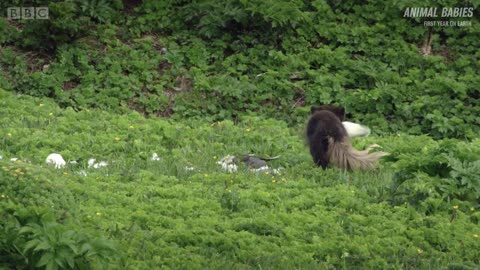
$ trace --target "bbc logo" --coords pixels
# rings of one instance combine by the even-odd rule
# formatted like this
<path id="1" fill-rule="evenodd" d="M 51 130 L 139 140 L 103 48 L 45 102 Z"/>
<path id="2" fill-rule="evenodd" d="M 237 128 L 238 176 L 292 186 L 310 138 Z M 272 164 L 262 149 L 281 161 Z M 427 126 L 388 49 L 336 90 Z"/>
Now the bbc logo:
<path id="1" fill-rule="evenodd" d="M 48 7 L 11 7 L 7 8 L 7 18 L 10 19 L 14 20 L 21 19 L 48 19 L 49 17 L 49 12 Z"/>

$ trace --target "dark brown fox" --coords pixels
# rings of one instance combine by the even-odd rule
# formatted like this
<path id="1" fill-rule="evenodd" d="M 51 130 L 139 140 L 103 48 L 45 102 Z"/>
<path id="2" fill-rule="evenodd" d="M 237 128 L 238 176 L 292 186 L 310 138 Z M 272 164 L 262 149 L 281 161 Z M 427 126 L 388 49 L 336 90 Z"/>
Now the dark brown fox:
<path id="1" fill-rule="evenodd" d="M 366 150 L 360 151 L 353 148 L 351 144 L 346 130 L 342 123 L 345 112 L 343 108 L 332 105 L 324 105 L 320 106 L 311 106 L 311 116 L 307 125 L 306 134 L 311 154 L 316 165 L 321 166 L 324 170 L 330 164 L 342 169 L 351 170 L 364 170 L 375 169 L 378 159 L 383 156 L 389 155 L 389 153 L 379 152 L 369 153 L 370 150 L 379 145 L 371 145 Z"/>

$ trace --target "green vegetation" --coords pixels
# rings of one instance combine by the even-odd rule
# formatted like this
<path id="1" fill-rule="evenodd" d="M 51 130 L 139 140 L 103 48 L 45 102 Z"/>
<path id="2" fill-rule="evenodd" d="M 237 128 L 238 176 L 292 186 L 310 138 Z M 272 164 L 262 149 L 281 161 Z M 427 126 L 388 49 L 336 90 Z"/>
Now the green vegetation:
<path id="1" fill-rule="evenodd" d="M 74 1 L 36 1 L 49 7 L 51 20 L 0 21 L 0 41 L 3 48 L 0 54 L 0 87 L 31 95 L 53 97 L 61 106 L 82 109 L 92 107 L 124 113 L 128 107 L 145 114 L 214 120 L 235 119 L 245 112 L 255 112 L 262 116 L 285 120 L 290 124 L 304 123 L 305 114 L 297 108 L 311 104 L 336 102 L 346 107 L 353 118 L 381 132 L 406 132 L 417 135 L 428 134 L 434 137 L 474 138 L 480 131 L 478 115 L 480 78 L 478 71 L 480 41 L 478 35 L 480 28 L 478 17 L 449 19 L 471 21 L 471 27 L 425 27 L 422 21 L 433 18 L 402 18 L 406 7 L 417 6 L 415 1 L 377 2 L 360 5 L 353 1 L 282 1 L 212 0 L 189 3 L 182 1 L 104 1 L 78 0 Z M 439 7 L 479 7 L 474 2 L 446 0 L 438 4 L 434 0 L 424 4 Z M 0 7 L 19 5 L 8 1 Z"/>
<path id="2" fill-rule="evenodd" d="M 44 256 L 55 256 L 60 268 L 73 265 L 81 269 L 91 269 L 101 265 L 126 269 L 185 268 L 243 269 L 256 268 L 278 269 L 311 268 L 439 268 L 458 263 L 464 267 L 478 267 L 480 255 L 478 199 L 480 195 L 478 160 L 480 153 L 480 139 L 467 143 L 450 140 L 435 141 L 425 136 L 395 136 L 357 140 L 358 148 L 376 140 L 393 154 L 378 171 L 346 173 L 336 169 L 323 171 L 314 167 L 299 135 L 284 122 L 245 116 L 237 125 L 227 121 L 213 123 L 184 120 L 180 122 L 158 119 L 146 119 L 138 113 L 118 115 L 98 110 L 74 111 L 60 108 L 50 100 L 19 96 L 2 91 L 0 95 L 1 132 L 0 136 L 1 168 L 2 245 L 0 251 L 6 268 L 23 263 L 40 266 Z M 272 167 L 285 167 L 280 175 L 256 174 L 241 167 L 238 173 L 228 174 L 215 162 L 225 154 L 250 152 L 254 150 L 269 155 L 281 153 L 283 158 L 272 162 Z M 44 158 L 53 151 L 59 151 L 67 161 L 79 160 L 79 164 L 68 164 L 66 168 L 57 170 L 44 164 Z M 108 161 L 109 166 L 98 169 L 88 168 L 87 161 L 91 158 Z M 154 151 L 161 157 L 159 161 L 149 159 Z M 21 161 L 8 161 L 17 156 Z"/>
<path id="3" fill-rule="evenodd" d="M 371 1 L 362 5 L 353 0 L 279 1 L 275 0 L 135 1 L 103 0 L 42 1 L 25 2 L 13 0 L 0 2 L 0 11 L 12 6 L 49 6 L 50 20 L 0 20 L 0 269 L 480 269 L 480 98 L 479 17 L 447 19 L 470 21 L 473 25 L 462 27 L 425 27 L 423 21 L 432 18 L 402 18 L 405 8 L 419 6 L 415 1 Z M 352 141 L 359 150 L 374 142 L 392 155 L 382 159 L 378 170 L 370 172 L 346 172 L 333 168 L 324 171 L 314 166 L 304 141 L 303 129 L 311 104 L 334 103 L 347 107 L 347 118 L 373 128 L 373 136 Z M 226 173 L 216 161 L 229 154 L 238 155 L 248 153 L 282 157 L 269 164 L 282 170 L 278 175 L 251 172 L 241 165 L 237 173 Z M 472 7 L 477 15 L 477 2 L 448 0 L 424 2 L 425 7 Z M 60 153 L 68 165 L 58 170 L 44 162 L 49 153 Z M 99 169 L 87 166 L 91 157 L 109 164 Z M 150 159 L 155 152 L 161 159 Z"/>

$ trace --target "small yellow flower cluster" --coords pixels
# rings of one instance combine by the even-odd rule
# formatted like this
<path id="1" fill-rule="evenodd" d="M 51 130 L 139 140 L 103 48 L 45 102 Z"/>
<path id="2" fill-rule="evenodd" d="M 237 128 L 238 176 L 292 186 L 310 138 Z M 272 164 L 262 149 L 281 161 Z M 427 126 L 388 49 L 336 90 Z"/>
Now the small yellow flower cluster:
<path id="1" fill-rule="evenodd" d="M 225 191 L 229 193 L 233 192 L 232 191 L 231 189 L 226 188 Z"/>
<path id="2" fill-rule="evenodd" d="M 5 171 L 10 172 L 10 176 L 11 175 L 15 177 L 23 176 L 25 174 L 26 170 L 27 169 L 22 170 L 22 168 L 16 168 L 15 170 L 11 170 L 14 168 L 10 167 L 3 166 L 2 169 Z"/>
<path id="3" fill-rule="evenodd" d="M 418 254 L 422 254 L 423 252 L 423 250 L 419 248 L 417 248 L 417 252 Z"/>
<path id="4" fill-rule="evenodd" d="M 0 198 L 3 199 L 8 198 L 8 195 L 2 194 L 0 194 Z"/>
<path id="5" fill-rule="evenodd" d="M 271 176 L 271 181 L 272 183 L 276 183 L 277 182 L 274 175 Z"/>
<path id="6" fill-rule="evenodd" d="M 457 210 L 459 207 L 458 205 L 455 205 L 454 204 L 453 209 Z"/>
<path id="7" fill-rule="evenodd" d="M 114 140 L 116 141 L 120 141 L 120 138 L 119 137 L 115 137 Z"/>
<path id="8" fill-rule="evenodd" d="M 135 126 L 131 125 L 130 124 L 129 129 L 134 129 L 134 127 Z"/>

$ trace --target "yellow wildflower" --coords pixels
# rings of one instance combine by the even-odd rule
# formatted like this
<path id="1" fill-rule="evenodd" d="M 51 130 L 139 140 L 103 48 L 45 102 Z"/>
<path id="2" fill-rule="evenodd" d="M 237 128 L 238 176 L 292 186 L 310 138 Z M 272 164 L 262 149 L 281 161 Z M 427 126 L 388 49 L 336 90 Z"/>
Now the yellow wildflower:
<path id="1" fill-rule="evenodd" d="M 453 206 L 453 209 L 458 209 L 459 207 L 460 206 L 457 205 Z"/>
<path id="2" fill-rule="evenodd" d="M 116 141 L 120 141 L 120 138 L 119 137 L 115 137 L 114 140 Z"/>
<path id="3" fill-rule="evenodd" d="M 478 234 L 473 234 L 474 239 L 475 238 L 478 238 L 479 237 Z"/>
<path id="4" fill-rule="evenodd" d="M 50 111 L 49 116 L 52 116 L 54 114 L 51 112 Z"/>
<path id="5" fill-rule="evenodd" d="M 3 194 L 0 195 L 1 198 L 5 198 L 6 196 Z"/>
<path id="6" fill-rule="evenodd" d="M 418 254 L 422 254 L 423 252 L 423 250 L 419 248 L 417 248 L 417 252 Z"/>
<path id="7" fill-rule="evenodd" d="M 249 128 L 247 128 L 246 131 L 249 132 L 252 130 Z"/>
<path id="8" fill-rule="evenodd" d="M 130 124 L 129 129 L 134 129 L 134 127 L 135 126 L 131 125 Z"/>
<path id="9" fill-rule="evenodd" d="M 40 103 L 39 106 L 42 107 L 45 105 L 42 103 Z"/>
<path id="10" fill-rule="evenodd" d="M 96 216 L 101 216 L 102 214 L 100 212 L 96 212 Z"/>

